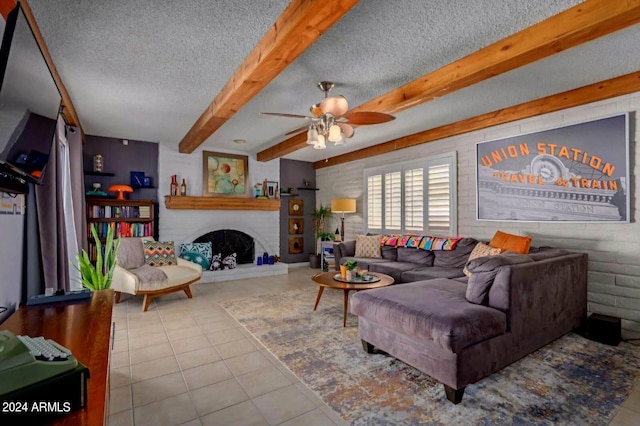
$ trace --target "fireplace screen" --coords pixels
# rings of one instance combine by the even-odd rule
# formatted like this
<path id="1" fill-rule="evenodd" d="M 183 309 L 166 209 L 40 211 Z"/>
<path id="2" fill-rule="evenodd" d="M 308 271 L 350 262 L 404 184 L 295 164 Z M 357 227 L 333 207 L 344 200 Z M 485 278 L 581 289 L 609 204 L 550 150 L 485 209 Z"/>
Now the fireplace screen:
<path id="1" fill-rule="evenodd" d="M 211 242 L 214 256 L 220 253 L 222 259 L 236 252 L 236 259 L 238 264 L 248 264 L 253 263 L 255 256 L 255 246 L 253 238 L 247 234 L 241 231 L 224 229 L 226 230 L 219 230 L 207 233 L 197 238 L 194 242 L 200 243 L 205 242 Z"/>

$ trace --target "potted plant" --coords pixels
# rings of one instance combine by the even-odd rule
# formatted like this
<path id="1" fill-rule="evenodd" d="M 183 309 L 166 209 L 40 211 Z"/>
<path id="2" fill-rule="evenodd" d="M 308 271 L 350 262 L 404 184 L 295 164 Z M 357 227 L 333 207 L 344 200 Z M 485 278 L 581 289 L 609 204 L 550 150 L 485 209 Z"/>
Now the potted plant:
<path id="1" fill-rule="evenodd" d="M 120 238 L 114 243 L 114 228 L 109 225 L 106 238 L 104 254 L 103 255 L 102 244 L 97 232 L 95 224 L 92 224 L 90 229 L 96 245 L 96 260 L 95 265 L 92 263 L 88 254 L 84 249 L 77 255 L 78 263 L 76 267 L 81 273 L 81 281 L 83 286 L 93 291 L 101 290 L 110 288 L 111 283 L 116 262 L 116 257 L 120 242 Z"/>
<path id="2" fill-rule="evenodd" d="M 353 276 L 358 265 L 358 263 L 356 260 L 350 259 L 351 260 L 347 260 L 344 264 L 347 270 L 346 275 L 346 280 L 350 281 L 354 279 L 354 276 Z"/>
<path id="3" fill-rule="evenodd" d="M 320 246 L 317 241 L 320 240 L 333 240 L 333 234 L 329 232 L 326 232 L 325 227 L 326 219 L 332 215 L 330 206 L 323 206 L 322 202 L 318 207 L 314 208 L 311 214 L 313 221 L 316 241 L 315 248 L 315 253 L 310 255 L 310 268 L 320 268 Z"/>

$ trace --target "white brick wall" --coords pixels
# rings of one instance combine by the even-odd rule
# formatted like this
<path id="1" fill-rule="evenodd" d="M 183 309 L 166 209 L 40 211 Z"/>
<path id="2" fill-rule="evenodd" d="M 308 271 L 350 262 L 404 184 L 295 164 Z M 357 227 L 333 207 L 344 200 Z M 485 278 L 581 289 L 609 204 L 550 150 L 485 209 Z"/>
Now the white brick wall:
<path id="1" fill-rule="evenodd" d="M 363 170 L 370 167 L 433 155 L 456 150 L 458 154 L 458 234 L 488 240 L 497 229 L 531 235 L 535 246 L 548 245 L 589 253 L 589 282 L 588 311 L 622 317 L 625 335 L 640 333 L 640 228 L 636 216 L 640 195 L 638 176 L 640 172 L 640 152 L 635 148 L 640 134 L 640 91 L 633 94 L 466 134 L 379 156 L 328 168 L 318 169 L 317 174 L 317 184 L 319 188 L 317 202 L 328 203 L 334 197 L 354 197 L 358 199 L 357 213 L 346 216 L 346 239 L 352 239 L 363 230 L 362 214 L 363 208 Z M 631 223 L 606 225 L 496 222 L 476 221 L 475 143 L 500 138 L 550 129 L 565 125 L 602 118 L 616 113 L 632 111 L 630 144 L 631 148 Z"/>
<path id="2" fill-rule="evenodd" d="M 170 175 L 177 174 L 179 184 L 185 177 L 189 195 L 202 195 L 202 147 L 191 154 L 179 154 L 177 145 L 159 144 L 159 163 L 158 168 L 160 179 L 158 192 L 160 204 L 159 209 L 159 236 L 161 240 L 180 242 L 191 242 L 195 238 L 208 232 L 220 229 L 234 229 L 247 233 L 253 237 L 256 243 L 256 254 L 262 254 L 265 250 L 270 254 L 279 254 L 279 211 L 238 211 L 216 210 L 182 210 L 166 209 L 164 205 L 164 196 L 169 193 Z M 261 182 L 266 178 L 270 181 L 279 181 L 279 160 L 275 160 L 265 163 L 261 163 L 249 156 L 249 181 L 252 187 L 256 182 Z M 228 152 L 240 154 L 239 152 Z"/>

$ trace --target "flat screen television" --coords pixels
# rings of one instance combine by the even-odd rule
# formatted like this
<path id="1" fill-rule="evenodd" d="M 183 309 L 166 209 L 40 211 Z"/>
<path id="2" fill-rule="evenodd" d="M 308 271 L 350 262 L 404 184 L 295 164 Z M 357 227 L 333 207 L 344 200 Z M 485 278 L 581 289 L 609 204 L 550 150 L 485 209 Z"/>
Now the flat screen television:
<path id="1" fill-rule="evenodd" d="M 28 191 L 28 183 L 40 184 L 44 176 L 52 147 L 62 98 L 22 7 L 20 3 L 10 12 L 6 20 L 0 19 L 0 29 L 3 35 L 0 51 L 0 190 L 19 193 Z"/>

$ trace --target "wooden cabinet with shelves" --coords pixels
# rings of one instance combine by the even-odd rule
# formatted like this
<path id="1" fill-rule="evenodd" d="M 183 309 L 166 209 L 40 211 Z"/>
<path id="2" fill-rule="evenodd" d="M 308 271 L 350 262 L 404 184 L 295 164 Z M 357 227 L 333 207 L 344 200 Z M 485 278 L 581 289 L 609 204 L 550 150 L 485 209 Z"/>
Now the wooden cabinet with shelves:
<path id="1" fill-rule="evenodd" d="M 96 249 L 91 232 L 91 225 L 96 225 L 98 234 L 102 241 L 106 238 L 108 227 L 114 228 L 114 238 L 123 237 L 149 236 L 153 237 L 154 233 L 155 223 L 154 217 L 155 203 L 151 200 L 123 200 L 92 198 L 88 198 L 86 205 L 87 227 L 87 234 L 89 246 L 89 253 L 92 261 L 95 260 Z"/>

